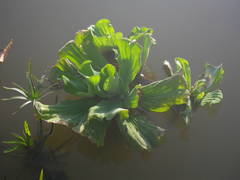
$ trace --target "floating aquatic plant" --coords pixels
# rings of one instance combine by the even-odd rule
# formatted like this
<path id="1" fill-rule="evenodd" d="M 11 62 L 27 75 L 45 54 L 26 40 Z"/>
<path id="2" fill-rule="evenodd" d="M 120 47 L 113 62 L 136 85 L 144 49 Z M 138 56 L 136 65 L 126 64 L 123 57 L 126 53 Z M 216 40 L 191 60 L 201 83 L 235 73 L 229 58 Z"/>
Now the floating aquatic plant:
<path id="1" fill-rule="evenodd" d="M 179 57 L 178 56 L 175 60 L 176 68 L 176 72 L 173 72 L 173 68 L 172 67 L 168 61 L 164 61 L 164 65 L 166 68 L 167 74 L 170 76 L 175 76 L 173 75 L 182 71 L 183 75 L 184 78 L 187 84 L 186 89 L 187 87 L 188 94 L 186 103 L 183 109 L 180 113 L 183 118 L 184 119 L 186 124 L 189 124 L 191 118 L 192 110 L 192 105 L 210 106 L 214 104 L 220 103 L 220 102 L 223 98 L 223 94 L 221 90 L 219 89 L 215 90 L 219 84 L 222 79 L 224 74 L 224 69 L 223 71 L 222 65 L 216 67 L 209 64 L 205 64 L 205 71 L 200 79 L 199 79 L 192 85 L 191 75 L 191 71 L 189 63 L 187 60 Z"/>
<path id="2" fill-rule="evenodd" d="M 145 111 L 160 112 L 164 112 L 176 105 L 186 105 L 186 117 L 189 117 L 191 97 L 199 101 L 201 105 L 214 104 L 220 101 L 222 97 L 221 91 L 212 91 L 213 87 L 222 79 L 218 76 L 220 68 L 215 68 L 209 65 L 206 66 L 206 72 L 203 79 L 196 82 L 192 88 L 191 83 L 191 79 L 190 68 L 187 61 L 180 58 L 176 59 L 177 65 L 177 69 L 174 74 L 170 65 L 168 69 L 170 76 L 162 80 L 152 82 L 148 84 L 142 84 L 138 80 L 144 66 L 147 61 L 151 46 L 155 44 L 155 40 L 152 36 L 153 32 L 152 28 L 142 27 L 134 27 L 130 34 L 125 38 L 121 32 L 116 32 L 108 19 L 103 19 L 86 29 L 76 33 L 75 37 L 61 48 L 58 53 L 59 58 L 55 65 L 51 68 L 48 79 L 54 84 L 58 84 L 67 93 L 76 97 L 76 100 L 65 100 L 53 105 L 47 105 L 40 102 L 40 98 L 31 98 L 25 97 L 33 102 L 34 107 L 42 120 L 51 123 L 66 125 L 74 131 L 88 138 L 99 146 L 103 146 L 106 133 L 111 123 L 115 121 L 122 135 L 133 145 L 140 149 L 149 150 L 156 146 L 160 143 L 164 133 L 163 129 L 148 120 Z M 31 82 L 30 84 L 30 97 L 32 97 Z M 26 94 L 21 87 L 21 91 Z"/>

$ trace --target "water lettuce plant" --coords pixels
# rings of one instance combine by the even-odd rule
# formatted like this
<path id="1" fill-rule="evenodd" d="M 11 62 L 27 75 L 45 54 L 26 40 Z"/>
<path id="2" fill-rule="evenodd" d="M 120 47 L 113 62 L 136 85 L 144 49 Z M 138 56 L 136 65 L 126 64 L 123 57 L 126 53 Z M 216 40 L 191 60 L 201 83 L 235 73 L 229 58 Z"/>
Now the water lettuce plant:
<path id="1" fill-rule="evenodd" d="M 214 104 L 220 103 L 223 98 L 223 94 L 221 89 L 216 89 L 222 79 L 224 74 L 224 69 L 223 71 L 222 65 L 217 66 L 213 66 L 209 64 L 205 64 L 205 70 L 202 76 L 193 84 L 192 85 L 191 75 L 191 71 L 189 63 L 186 59 L 179 57 L 175 58 L 176 70 L 174 73 L 171 65 L 168 61 L 164 61 L 164 65 L 166 70 L 166 73 L 170 76 L 174 76 L 174 74 L 178 73 L 182 70 L 183 76 L 187 84 L 186 89 L 187 87 L 188 94 L 186 103 L 184 107 L 181 111 L 180 113 L 183 118 L 184 119 L 186 124 L 189 124 L 191 118 L 192 110 L 192 105 L 209 106 L 210 106 Z"/>
<path id="2" fill-rule="evenodd" d="M 150 150 L 158 145 L 163 137 L 164 133 L 163 129 L 149 121 L 145 112 L 164 112 L 169 110 L 172 106 L 181 105 L 186 105 L 185 113 L 191 108 L 190 101 L 192 97 L 200 101 L 202 105 L 213 104 L 219 101 L 220 97 L 221 91 L 211 91 L 221 79 L 219 72 L 222 68 L 217 68 L 207 65 L 204 78 L 200 80 L 192 87 L 191 80 L 190 68 L 187 61 L 177 57 L 177 70 L 173 74 L 171 65 L 167 66 L 170 76 L 162 80 L 154 81 L 148 84 L 144 84 L 139 81 L 142 70 L 148 59 L 150 47 L 155 44 L 155 40 L 152 36 L 153 32 L 152 28 L 142 27 L 134 27 L 128 36 L 125 37 L 121 32 L 116 32 L 108 19 L 101 19 L 96 24 L 76 33 L 74 39 L 65 44 L 58 52 L 58 59 L 55 65 L 51 68 L 48 79 L 52 84 L 62 88 L 64 92 L 75 97 L 75 100 L 64 100 L 52 105 L 43 104 L 40 100 L 40 93 L 35 97 L 35 85 L 27 78 L 30 83 L 29 86 L 30 93 L 18 86 L 17 92 L 23 95 L 24 98 L 32 103 L 40 119 L 50 123 L 61 124 L 67 126 L 77 133 L 87 137 L 91 141 L 99 146 L 103 146 L 106 134 L 111 123 L 116 123 L 123 136 L 127 139 L 129 143 L 140 149 L 146 150 Z M 9 99 L 23 99 L 21 95 L 21 98 L 17 97 Z"/>

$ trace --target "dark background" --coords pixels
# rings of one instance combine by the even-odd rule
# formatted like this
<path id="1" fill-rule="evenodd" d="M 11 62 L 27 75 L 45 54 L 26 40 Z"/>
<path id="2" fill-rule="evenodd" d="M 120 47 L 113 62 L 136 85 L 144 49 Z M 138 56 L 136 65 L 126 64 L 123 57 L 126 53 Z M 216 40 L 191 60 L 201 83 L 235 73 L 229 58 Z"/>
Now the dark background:
<path id="1" fill-rule="evenodd" d="M 1 0 L 0 7 L 0 47 L 4 47 L 10 38 L 14 38 L 14 44 L 5 63 L 0 65 L 0 80 L 5 86 L 10 86 L 10 82 L 16 82 L 24 86 L 26 65 L 30 58 L 33 63 L 33 71 L 36 75 L 40 75 L 50 66 L 54 64 L 57 58 L 57 51 L 64 43 L 73 38 L 75 32 L 81 29 L 87 28 L 90 24 L 94 24 L 99 18 L 109 18 L 116 30 L 126 33 L 135 25 L 152 27 L 155 31 L 154 37 L 157 41 L 157 45 L 153 47 L 149 59 L 149 66 L 159 79 L 164 77 L 161 66 L 162 61 L 166 59 L 171 60 L 177 56 L 184 57 L 190 61 L 193 77 L 197 78 L 202 71 L 205 62 L 215 65 L 223 63 L 225 74 L 221 87 L 224 93 L 224 99 L 221 104 L 208 109 L 200 109 L 194 113 L 188 137 L 182 138 L 180 130 L 175 125 L 170 123 L 166 125 L 168 135 L 167 142 L 149 154 L 132 153 L 130 158 L 127 153 L 119 154 L 118 147 L 106 149 L 108 159 L 97 153 L 85 153 L 90 151 L 87 146 L 84 154 L 78 147 L 73 149 L 69 156 L 65 161 L 64 169 L 67 177 L 72 180 L 80 179 L 91 180 L 96 179 L 113 180 L 154 180 L 158 179 L 171 180 L 240 180 L 240 135 L 239 107 L 240 29 L 240 0 L 234 0 L 112 0 L 43 0 L 39 1 L 33 0 Z M 15 102 L 4 103 L 0 102 L 1 123 L 0 128 L 0 141 L 8 139 L 10 132 L 21 132 L 23 120 L 29 120 L 32 129 L 36 129 L 36 123 L 33 118 L 30 107 L 11 117 L 12 112 L 16 110 L 17 106 Z M 29 169 L 24 168 L 21 161 L 1 155 L 0 160 L 0 174 L 8 179 L 24 179 L 23 177 L 30 177 Z M 65 136 L 66 131 L 63 127 L 56 139 L 60 139 Z M 0 97 L 6 97 L 10 94 L 0 89 Z M 155 116 L 155 121 L 160 121 L 165 118 Z"/>

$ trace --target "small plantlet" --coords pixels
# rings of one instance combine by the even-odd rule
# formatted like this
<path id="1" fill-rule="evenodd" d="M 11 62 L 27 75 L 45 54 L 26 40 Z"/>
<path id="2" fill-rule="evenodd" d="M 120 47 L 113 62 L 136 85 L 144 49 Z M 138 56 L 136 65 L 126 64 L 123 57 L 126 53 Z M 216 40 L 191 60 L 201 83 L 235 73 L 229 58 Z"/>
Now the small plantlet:
<path id="1" fill-rule="evenodd" d="M 3 88 L 9 91 L 13 91 L 20 94 L 18 96 L 14 96 L 9 98 L 5 98 L 1 99 L 2 101 L 19 100 L 23 100 L 24 102 L 23 104 L 19 106 L 19 110 L 20 110 L 29 104 L 33 104 L 38 100 L 42 99 L 43 98 L 51 93 L 50 88 L 41 89 L 40 86 L 40 80 L 35 77 L 32 73 L 32 65 L 30 61 L 28 64 L 28 68 L 26 74 L 26 76 L 27 88 L 25 89 L 19 85 L 15 83 L 12 84 L 16 86 L 13 88 L 11 88 L 3 86 Z M 14 113 L 15 114 L 17 111 Z"/>
<path id="2" fill-rule="evenodd" d="M 5 144 L 13 145 L 14 146 L 8 149 L 4 150 L 4 153 L 8 153 L 18 151 L 27 151 L 31 149 L 34 145 L 34 143 L 32 139 L 30 130 L 27 121 L 24 121 L 24 129 L 21 137 L 20 135 L 14 133 L 12 134 L 15 138 L 15 140 L 5 141 L 2 142 Z"/>
<path id="3" fill-rule="evenodd" d="M 184 109 L 180 112 L 181 115 L 185 121 L 186 124 L 189 124 L 192 112 L 192 106 L 195 105 L 206 106 L 210 106 L 214 104 L 220 103 L 223 98 L 223 94 L 221 90 L 220 89 L 216 89 L 222 79 L 224 74 L 224 69 L 223 71 L 222 65 L 216 67 L 209 64 L 205 64 L 205 71 L 200 79 L 198 80 L 192 85 L 191 71 L 189 63 L 187 60 L 179 57 L 178 56 L 175 60 L 176 66 L 176 72 L 173 72 L 173 68 L 172 67 L 168 61 L 164 61 L 164 65 L 166 72 L 167 76 L 173 76 L 177 73 L 182 72 L 184 78 L 187 84 L 186 89 L 187 87 L 188 94 L 186 102 Z"/>

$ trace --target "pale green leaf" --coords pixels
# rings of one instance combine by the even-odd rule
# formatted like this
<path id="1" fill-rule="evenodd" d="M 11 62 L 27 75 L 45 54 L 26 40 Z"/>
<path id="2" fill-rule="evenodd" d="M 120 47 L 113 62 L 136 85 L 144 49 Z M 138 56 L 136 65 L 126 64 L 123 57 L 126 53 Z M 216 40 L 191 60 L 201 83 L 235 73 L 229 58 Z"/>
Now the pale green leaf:
<path id="1" fill-rule="evenodd" d="M 156 44 L 156 40 L 152 37 L 153 31 L 153 29 L 145 27 L 134 27 L 131 32 L 129 39 L 133 41 L 134 40 L 141 44 L 142 48 L 142 56 L 141 63 L 143 66 L 146 62 L 149 54 L 149 51 L 152 45 L 155 44 Z"/>
<path id="2" fill-rule="evenodd" d="M 167 75 L 167 76 L 171 76 L 175 73 L 173 73 L 173 69 L 170 63 L 168 62 L 170 61 L 164 60 L 163 64 L 164 70 Z"/>
<path id="3" fill-rule="evenodd" d="M 210 92 L 205 95 L 201 101 L 201 105 L 200 103 L 201 106 L 207 106 L 205 105 L 211 106 L 211 105 L 220 103 L 223 98 L 223 94 L 221 90 L 216 90 L 211 92 Z"/>
<path id="4" fill-rule="evenodd" d="M 102 19 L 96 22 L 93 32 L 94 30 L 94 35 L 99 36 L 111 36 L 115 34 L 115 31 L 113 27 L 108 19 Z"/>
<path id="5" fill-rule="evenodd" d="M 211 91 L 218 86 L 223 77 L 224 73 L 224 71 L 222 67 L 222 65 L 218 66 L 213 66 L 209 64 L 206 64 L 205 66 L 205 70 L 204 77 L 206 80 L 206 87 L 205 92 L 207 92 Z"/>
<path id="6" fill-rule="evenodd" d="M 91 119 L 97 119 L 104 120 L 102 119 L 108 120 L 112 120 L 116 115 L 122 111 L 124 111 L 127 109 L 122 108 L 122 102 L 117 100 L 116 101 L 110 100 L 105 100 L 107 101 L 102 101 L 96 105 L 92 107 L 89 109 L 88 120 Z"/>
<path id="7" fill-rule="evenodd" d="M 181 70 L 183 74 L 183 77 L 185 78 L 187 85 L 187 87 L 190 91 L 191 87 L 191 71 L 189 63 L 187 60 L 179 57 L 175 58 L 175 59 L 177 67 L 177 71 Z"/>
<path id="8" fill-rule="evenodd" d="M 79 124 L 81 124 L 86 120 L 88 112 L 88 109 L 96 104 L 96 100 L 92 99 L 88 99 L 87 101 L 83 100 L 69 100 L 63 101 L 55 105 L 45 105 L 39 102 L 36 102 L 35 105 L 36 109 L 42 120 L 44 120 L 51 123 L 62 124 L 68 126 L 73 127 Z"/>
<path id="9" fill-rule="evenodd" d="M 13 97 L 0 99 L 3 101 L 17 100 L 27 100 L 27 98 L 23 96 L 13 96 Z"/>
<path id="10" fill-rule="evenodd" d="M 139 72 L 141 68 L 141 47 L 136 43 L 131 43 L 130 41 L 126 39 L 121 39 L 123 40 L 116 40 L 116 44 L 118 49 L 118 54 L 119 52 L 117 59 L 119 66 L 119 75 L 121 82 L 123 91 L 126 91 L 129 84 L 134 80 L 136 76 Z"/>
<path id="11" fill-rule="evenodd" d="M 81 50 L 75 43 L 73 40 L 72 40 L 67 43 L 59 50 L 58 55 L 60 57 L 60 61 L 62 59 L 67 59 L 77 66 L 81 66 L 79 65 L 84 62 L 85 59 L 87 59 L 83 52 Z"/>

